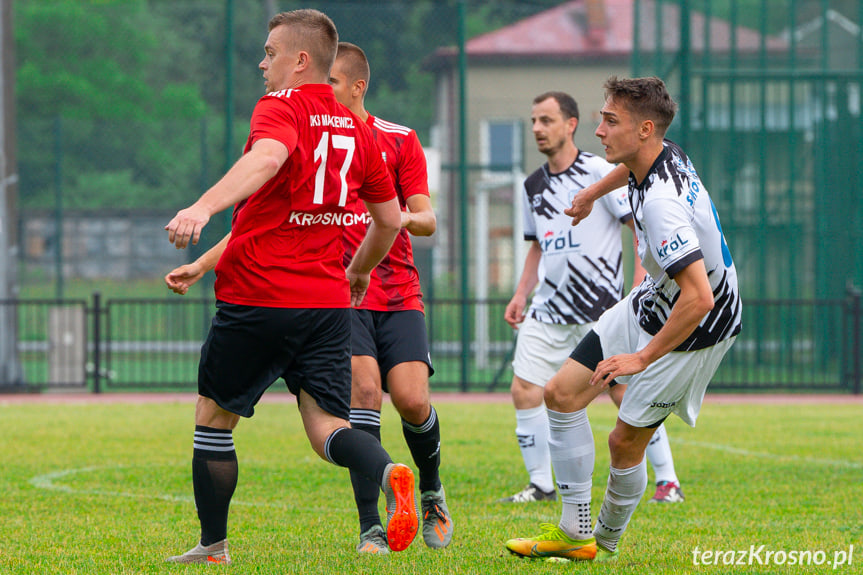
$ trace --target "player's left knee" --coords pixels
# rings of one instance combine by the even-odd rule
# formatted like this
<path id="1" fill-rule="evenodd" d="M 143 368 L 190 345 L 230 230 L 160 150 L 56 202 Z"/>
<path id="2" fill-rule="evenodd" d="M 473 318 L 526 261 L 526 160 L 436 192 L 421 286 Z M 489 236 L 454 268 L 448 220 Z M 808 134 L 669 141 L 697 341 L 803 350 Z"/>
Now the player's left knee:
<path id="1" fill-rule="evenodd" d="M 424 401 L 423 398 L 411 398 L 406 401 L 401 402 L 395 406 L 402 419 L 413 425 L 421 425 L 427 421 L 431 411 L 431 407 L 428 401 Z"/>
<path id="2" fill-rule="evenodd" d="M 626 433 L 616 428 L 609 434 L 608 441 L 609 450 L 614 460 L 626 463 L 625 467 L 630 467 L 638 464 L 644 455 L 645 447 L 638 437 L 630 433 Z"/>
<path id="3" fill-rule="evenodd" d="M 351 396 L 351 407 L 365 409 L 381 410 L 382 396 L 379 390 L 371 389 L 353 389 Z"/>

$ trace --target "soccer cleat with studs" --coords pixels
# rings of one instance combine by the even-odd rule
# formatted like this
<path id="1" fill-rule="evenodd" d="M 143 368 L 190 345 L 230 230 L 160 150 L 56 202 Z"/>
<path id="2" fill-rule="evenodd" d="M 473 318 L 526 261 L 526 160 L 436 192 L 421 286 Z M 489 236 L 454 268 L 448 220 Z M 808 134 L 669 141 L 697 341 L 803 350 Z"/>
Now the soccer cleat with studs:
<path id="1" fill-rule="evenodd" d="M 444 490 L 442 486 L 438 491 L 426 491 L 421 493 L 421 508 L 423 520 L 423 539 L 428 547 L 436 549 L 447 547 L 451 542 L 453 531 L 453 522 L 446 503 Z"/>
<path id="2" fill-rule="evenodd" d="M 583 540 L 576 540 L 569 537 L 557 526 L 547 523 L 541 524 L 542 534 L 534 537 L 512 539 L 506 542 L 506 548 L 513 554 L 523 557 L 530 558 L 549 559 L 560 558 L 572 561 L 586 561 L 593 560 L 597 555 L 597 545 L 594 537 Z"/>
<path id="3" fill-rule="evenodd" d="M 654 495 L 649 501 L 649 503 L 672 503 L 683 502 L 685 499 L 682 491 L 679 485 L 673 482 L 667 481 L 661 481 L 657 483 L 657 487 Z"/>
<path id="4" fill-rule="evenodd" d="M 357 547 L 357 552 L 362 555 L 369 554 L 389 554 L 389 549 L 385 533 L 381 525 L 374 525 L 360 535 L 360 541 Z"/>
<path id="5" fill-rule="evenodd" d="M 386 537 L 389 548 L 393 551 L 401 551 L 407 548 L 416 536 L 419 523 L 414 494 L 414 475 L 410 468 L 402 464 L 391 464 L 385 468 L 383 489 L 386 499 L 387 520 Z"/>
<path id="6" fill-rule="evenodd" d="M 557 492 L 553 488 L 550 492 L 545 492 L 532 482 L 529 485 L 517 493 L 511 496 L 496 500 L 500 503 L 519 503 L 545 501 L 557 501 Z"/>
<path id="7" fill-rule="evenodd" d="M 169 557 L 166 562 L 189 564 L 220 564 L 231 565 L 231 560 L 228 553 L 227 540 L 223 540 L 205 547 L 199 543 L 192 549 L 186 552 L 181 555 Z"/>
<path id="8" fill-rule="evenodd" d="M 614 551 L 610 551 L 606 549 L 601 545 L 597 543 L 597 552 L 593 562 L 613 562 L 618 560 L 619 554 L 619 549 L 615 549 Z"/>

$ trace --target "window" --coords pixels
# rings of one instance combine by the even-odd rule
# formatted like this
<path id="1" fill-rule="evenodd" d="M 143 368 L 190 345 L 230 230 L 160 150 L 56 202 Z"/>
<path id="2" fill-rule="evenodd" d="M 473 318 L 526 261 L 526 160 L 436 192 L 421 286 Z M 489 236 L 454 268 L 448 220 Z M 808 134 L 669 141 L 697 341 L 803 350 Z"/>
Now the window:
<path id="1" fill-rule="evenodd" d="M 523 144 L 521 119 L 501 119 L 499 120 L 482 120 L 480 130 L 480 148 L 481 156 L 480 160 L 483 167 L 483 180 L 508 180 L 514 168 L 520 170 L 523 156 L 522 151 Z"/>

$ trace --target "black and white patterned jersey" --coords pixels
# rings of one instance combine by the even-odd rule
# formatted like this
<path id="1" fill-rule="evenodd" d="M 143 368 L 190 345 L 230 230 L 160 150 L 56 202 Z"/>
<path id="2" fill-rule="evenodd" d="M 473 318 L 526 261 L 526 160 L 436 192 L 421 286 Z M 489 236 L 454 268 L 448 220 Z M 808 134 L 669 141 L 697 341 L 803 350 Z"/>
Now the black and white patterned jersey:
<path id="1" fill-rule="evenodd" d="M 524 238 L 539 242 L 542 254 L 538 271 L 538 281 L 528 314 L 538 321 L 551 324 L 581 324 L 596 321 L 603 311 L 621 299 L 623 292 L 622 252 L 620 226 L 632 217 L 625 187 L 608 194 L 595 203 L 592 213 L 575 227 L 563 210 L 571 206 L 572 200 L 582 189 L 602 178 L 614 167 L 595 154 L 579 151 L 577 158 L 566 171 L 553 175 L 546 164 L 528 176 L 524 184 Z"/>
<path id="2" fill-rule="evenodd" d="M 680 293 L 679 285 L 672 279 L 678 271 L 703 258 L 716 304 L 691 335 L 675 351 L 704 349 L 737 334 L 741 331 L 742 306 L 734 263 L 720 225 L 719 217 L 707 191 L 685 152 L 671 141 L 665 140 L 663 149 L 639 187 L 630 172 L 628 191 L 638 239 L 638 252 L 648 276 L 633 292 L 632 307 L 640 327 L 651 334 L 655 334 L 663 327 Z"/>

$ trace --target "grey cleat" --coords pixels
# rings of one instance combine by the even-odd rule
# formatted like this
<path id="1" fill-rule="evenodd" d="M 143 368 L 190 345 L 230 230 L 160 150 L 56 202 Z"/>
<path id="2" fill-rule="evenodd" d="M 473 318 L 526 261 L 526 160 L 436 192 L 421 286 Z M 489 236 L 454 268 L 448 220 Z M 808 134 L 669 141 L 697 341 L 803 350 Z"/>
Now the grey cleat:
<path id="1" fill-rule="evenodd" d="M 199 543 L 192 549 L 186 552 L 181 555 L 169 557 L 166 562 L 189 564 L 231 564 L 231 560 L 228 552 L 227 540 L 223 540 L 205 547 Z"/>
<path id="2" fill-rule="evenodd" d="M 453 522 L 446 503 L 444 488 L 437 491 L 426 491 L 421 493 L 421 510 L 423 521 L 423 539 L 428 547 L 436 549 L 447 547 L 451 542 L 453 531 Z"/>
<path id="3" fill-rule="evenodd" d="M 369 554 L 389 554 L 389 549 L 385 533 L 381 525 L 374 525 L 360 535 L 360 541 L 357 547 L 357 552 L 362 555 Z"/>

